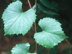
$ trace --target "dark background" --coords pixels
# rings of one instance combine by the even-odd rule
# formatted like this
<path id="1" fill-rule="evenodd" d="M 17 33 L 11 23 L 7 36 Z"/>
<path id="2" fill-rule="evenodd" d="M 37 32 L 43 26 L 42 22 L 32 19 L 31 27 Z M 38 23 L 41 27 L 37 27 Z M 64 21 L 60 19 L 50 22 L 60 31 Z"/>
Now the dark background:
<path id="1" fill-rule="evenodd" d="M 20 35 L 22 34 L 18 35 L 8 35 L 4 36 L 4 28 L 3 30 L 4 26 L 3 21 L 1 18 L 3 11 L 4 13 L 4 8 L 5 10 L 7 6 L 13 1 L 15 0 L 0 0 L 0 54 L 11 54 L 11 51 L 10 51 L 13 47 L 13 45 L 14 47 L 16 43 L 17 44 L 21 42 L 29 42 L 31 45 L 30 50 L 28 51 L 33 52 L 35 51 L 35 42 L 33 38 L 34 32 L 34 25 L 29 32 L 24 36 Z M 49 15 L 45 13 L 44 13 L 37 8 L 37 12 L 36 15 L 37 13 L 37 18 L 36 22 L 38 23 L 39 19 L 45 17 L 50 16 L 48 17 L 53 17 L 59 21 L 61 24 L 62 22 L 62 26 L 63 30 L 65 33 L 69 38 L 68 39 L 71 44 L 72 42 L 72 0 L 49 0 L 52 4 L 52 2 L 56 2 L 54 3 L 58 5 L 57 7 L 58 11 L 56 12 L 60 15 Z M 69 45 L 65 42 L 67 41 L 63 41 L 63 42 L 58 44 L 58 46 L 55 46 L 55 47 L 51 49 L 47 49 L 43 47 L 38 45 L 38 54 L 50 54 L 48 53 L 53 54 L 55 54 L 53 53 L 58 54 L 68 54 L 69 50 Z M 21 0 L 23 3 L 23 11 L 25 11 L 29 9 L 29 6 L 27 0 Z M 32 6 L 33 6 L 35 1 L 34 0 L 30 0 Z M 41 31 L 41 29 L 37 24 L 37 31 Z"/>

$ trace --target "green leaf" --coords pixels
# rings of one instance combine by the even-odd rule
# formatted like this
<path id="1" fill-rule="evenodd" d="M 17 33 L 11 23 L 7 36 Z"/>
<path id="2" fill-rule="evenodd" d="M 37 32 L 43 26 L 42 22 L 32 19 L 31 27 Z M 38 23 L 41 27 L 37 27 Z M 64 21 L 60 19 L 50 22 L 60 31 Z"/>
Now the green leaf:
<path id="1" fill-rule="evenodd" d="M 37 4 L 39 9 L 45 13 L 53 15 L 58 15 L 58 14 L 46 8 L 39 4 Z"/>
<path id="2" fill-rule="evenodd" d="M 40 20 L 38 24 L 42 29 L 44 31 L 36 33 L 34 35 L 35 40 L 38 44 L 43 46 L 44 47 L 48 48 L 52 48 L 56 45 L 58 45 L 58 43 L 59 43 L 65 39 L 65 38 L 69 38 L 66 36 L 65 35 L 63 31 L 62 32 L 61 24 L 54 19 L 50 18 L 44 18 Z"/>
<path id="3" fill-rule="evenodd" d="M 48 0 L 40 0 L 41 3 L 47 7 L 52 9 L 57 10 Z"/>
<path id="4" fill-rule="evenodd" d="M 10 34 L 8 35 L 13 34 L 18 34 L 16 35 L 21 34 L 25 35 L 28 31 L 29 31 L 32 26 L 33 23 L 35 22 L 36 16 L 35 12 L 37 11 L 33 10 L 33 8 L 30 9 L 25 12 L 22 11 L 22 5 L 21 1 L 17 1 L 15 2 L 14 2 L 9 5 L 8 6 L 5 10 L 2 16 L 2 18 L 4 22 L 4 29 L 5 35 Z"/>
<path id="5" fill-rule="evenodd" d="M 29 50 L 30 46 L 30 44 L 28 43 L 21 43 L 19 44 L 15 44 L 17 45 L 13 47 L 11 51 L 11 54 L 27 54 Z"/>
<path id="6" fill-rule="evenodd" d="M 35 53 L 26 53 L 29 54 L 37 54 Z"/>

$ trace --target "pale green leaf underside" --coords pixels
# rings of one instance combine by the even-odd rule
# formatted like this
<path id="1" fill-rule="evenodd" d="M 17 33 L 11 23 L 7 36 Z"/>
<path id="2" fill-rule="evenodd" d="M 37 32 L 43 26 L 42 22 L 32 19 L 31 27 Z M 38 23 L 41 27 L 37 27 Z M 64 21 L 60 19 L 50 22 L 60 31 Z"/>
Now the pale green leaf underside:
<path id="1" fill-rule="evenodd" d="M 35 33 L 34 36 L 35 40 L 38 44 L 43 46 L 44 47 L 48 48 L 52 48 L 56 45 L 62 41 L 66 38 L 67 38 L 69 37 L 65 36 L 64 32 L 62 31 L 61 24 L 57 21 L 55 19 L 49 18 L 44 18 L 40 20 L 38 24 L 39 24 L 39 25 L 42 29 L 44 31 L 37 33 Z"/>
<path id="2" fill-rule="evenodd" d="M 11 51 L 11 54 L 27 54 L 29 50 L 30 46 L 30 44 L 28 43 L 22 43 L 20 44 L 15 44 L 17 45 L 13 47 Z"/>
<path id="3" fill-rule="evenodd" d="M 31 28 L 33 23 L 35 22 L 36 16 L 35 12 L 37 12 L 35 10 L 31 9 L 27 10 L 29 11 L 23 12 L 22 11 L 22 3 L 19 1 L 15 1 L 17 2 L 14 2 L 9 5 L 8 6 L 5 10 L 2 16 L 2 18 L 4 22 L 4 27 L 5 35 L 10 34 L 21 34 L 25 35 L 30 29 Z"/>
<path id="4" fill-rule="evenodd" d="M 40 0 L 41 3 L 47 7 L 52 9 L 57 10 L 48 0 Z"/>

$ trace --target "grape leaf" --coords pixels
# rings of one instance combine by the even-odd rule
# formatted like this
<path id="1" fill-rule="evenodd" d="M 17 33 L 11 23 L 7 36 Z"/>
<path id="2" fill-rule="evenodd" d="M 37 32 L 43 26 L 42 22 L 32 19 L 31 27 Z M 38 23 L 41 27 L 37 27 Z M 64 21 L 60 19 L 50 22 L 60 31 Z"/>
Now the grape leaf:
<path id="1" fill-rule="evenodd" d="M 58 14 L 46 8 L 39 4 L 37 4 L 39 9 L 45 13 L 53 15 L 58 15 Z"/>
<path id="2" fill-rule="evenodd" d="M 62 41 L 66 38 L 68 38 L 64 33 L 62 30 L 61 25 L 59 22 L 54 19 L 50 18 L 44 18 L 40 20 L 38 24 L 42 29 L 44 31 L 36 33 L 34 35 L 35 40 L 38 44 L 43 46 L 44 47 L 48 48 L 52 48 L 56 45 Z"/>
<path id="3" fill-rule="evenodd" d="M 33 23 L 35 22 L 36 16 L 35 12 L 37 11 L 33 10 L 33 8 L 30 9 L 25 12 L 22 11 L 22 2 L 20 1 L 15 1 L 17 2 L 13 2 L 9 5 L 8 6 L 5 10 L 2 16 L 2 18 L 4 22 L 4 30 L 5 34 L 4 35 L 10 34 L 8 35 L 13 34 L 18 34 L 16 35 L 20 34 L 24 35 L 29 31 L 32 26 Z"/>
<path id="4" fill-rule="evenodd" d="M 28 43 L 21 43 L 19 44 L 15 44 L 17 45 L 13 47 L 11 51 L 11 54 L 27 54 L 29 50 L 30 46 L 30 44 Z"/>
<path id="5" fill-rule="evenodd" d="M 47 7 L 52 9 L 57 10 L 48 0 L 40 0 L 41 3 Z"/>

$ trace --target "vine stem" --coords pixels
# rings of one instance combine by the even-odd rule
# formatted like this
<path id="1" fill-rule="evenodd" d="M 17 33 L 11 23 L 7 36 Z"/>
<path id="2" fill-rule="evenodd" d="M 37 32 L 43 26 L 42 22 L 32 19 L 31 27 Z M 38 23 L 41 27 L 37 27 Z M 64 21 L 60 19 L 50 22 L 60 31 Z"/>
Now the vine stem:
<path id="1" fill-rule="evenodd" d="M 31 5 L 29 0 L 28 1 L 29 6 L 31 9 Z"/>
<path id="2" fill-rule="evenodd" d="M 37 54 L 37 43 L 36 41 L 35 53 Z M 36 22 L 34 23 L 35 29 L 35 33 L 37 33 L 36 26 Z"/>
<path id="3" fill-rule="evenodd" d="M 37 2 L 37 0 L 35 0 L 35 4 L 33 8 L 34 9 Z"/>
<path id="4" fill-rule="evenodd" d="M 35 33 L 37 33 L 36 25 L 36 21 L 34 24 L 35 28 Z M 35 53 L 37 54 L 37 43 L 36 41 Z M 31 5 L 29 0 L 28 1 L 29 6 L 31 9 Z M 37 0 L 35 0 L 35 4 L 33 8 L 34 9 L 37 2 Z"/>
<path id="5" fill-rule="evenodd" d="M 36 21 L 34 24 L 35 28 L 35 33 L 37 33 L 36 25 Z M 35 53 L 37 54 L 37 43 L 36 41 Z M 34 9 L 37 2 L 37 0 L 35 0 L 35 4 L 33 8 Z"/>

